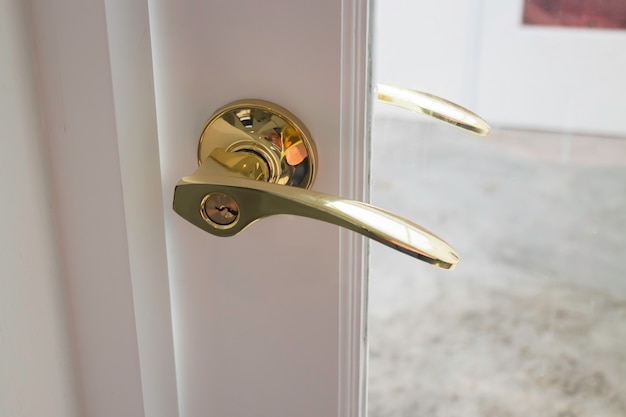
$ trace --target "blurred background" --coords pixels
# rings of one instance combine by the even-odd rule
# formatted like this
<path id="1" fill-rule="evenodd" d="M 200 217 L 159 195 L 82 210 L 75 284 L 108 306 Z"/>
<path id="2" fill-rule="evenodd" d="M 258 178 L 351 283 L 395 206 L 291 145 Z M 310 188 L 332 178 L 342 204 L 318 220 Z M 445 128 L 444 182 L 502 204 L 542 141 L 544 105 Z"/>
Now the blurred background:
<path id="1" fill-rule="evenodd" d="M 369 416 L 490 416 L 621 417 L 626 415 L 626 214 L 626 30 L 626 8 L 620 0 L 441 0 L 437 2 L 386 0 L 375 4 L 374 80 L 434 93 L 473 110 L 492 124 L 493 132 L 485 139 L 382 103 L 375 106 L 372 139 L 372 202 L 407 217 L 438 234 L 458 251 L 462 260 L 455 271 L 443 271 L 372 243 L 369 302 Z"/>

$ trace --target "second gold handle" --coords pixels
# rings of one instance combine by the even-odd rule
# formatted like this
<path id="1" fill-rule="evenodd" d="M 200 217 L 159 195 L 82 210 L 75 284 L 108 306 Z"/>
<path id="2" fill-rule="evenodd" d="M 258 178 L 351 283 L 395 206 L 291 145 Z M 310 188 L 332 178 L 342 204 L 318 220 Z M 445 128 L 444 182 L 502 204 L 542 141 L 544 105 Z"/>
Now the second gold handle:
<path id="1" fill-rule="evenodd" d="M 473 112 L 453 102 L 431 94 L 419 91 L 380 82 L 377 86 L 377 97 L 378 101 L 393 105 L 408 110 L 423 114 L 452 125 L 475 134 L 483 136 L 488 134 L 491 129 L 490 125 L 483 119 Z"/>

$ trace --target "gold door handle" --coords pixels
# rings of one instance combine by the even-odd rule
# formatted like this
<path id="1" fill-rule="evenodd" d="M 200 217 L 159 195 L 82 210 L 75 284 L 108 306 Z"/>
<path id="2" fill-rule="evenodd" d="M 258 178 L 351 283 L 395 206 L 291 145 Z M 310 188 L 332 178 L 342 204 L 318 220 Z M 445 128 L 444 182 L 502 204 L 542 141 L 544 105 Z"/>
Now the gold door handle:
<path id="1" fill-rule="evenodd" d="M 182 178 L 176 187 L 174 198 L 174 210 L 194 225 L 210 233 L 220 236 L 233 236 L 258 219 L 276 214 L 287 214 L 307 217 L 338 225 L 362 234 L 395 249 L 427 262 L 446 269 L 452 269 L 459 260 L 458 256 L 450 246 L 427 230 L 397 215 L 370 205 L 300 188 L 253 180 L 235 172 L 231 172 L 211 156 L 193 175 Z"/>
<path id="2" fill-rule="evenodd" d="M 292 114 L 280 106 L 260 100 L 246 100 L 230 104 L 216 111 L 203 130 L 198 147 L 198 169 L 190 176 L 183 177 L 175 188 L 173 206 L 175 211 L 194 225 L 217 236 L 233 236 L 260 218 L 280 214 L 289 214 L 312 218 L 345 227 L 423 261 L 445 269 L 453 269 L 459 260 L 458 255 L 447 243 L 429 231 L 410 221 L 385 210 L 366 204 L 308 190 L 313 182 L 317 165 L 314 144 L 306 127 Z"/>
<path id="3" fill-rule="evenodd" d="M 483 136 L 488 134 L 491 129 L 490 125 L 479 116 L 469 110 L 443 98 L 427 93 L 383 83 L 377 84 L 377 97 L 378 101 L 397 106 L 409 110 L 429 116 L 475 134 Z"/>

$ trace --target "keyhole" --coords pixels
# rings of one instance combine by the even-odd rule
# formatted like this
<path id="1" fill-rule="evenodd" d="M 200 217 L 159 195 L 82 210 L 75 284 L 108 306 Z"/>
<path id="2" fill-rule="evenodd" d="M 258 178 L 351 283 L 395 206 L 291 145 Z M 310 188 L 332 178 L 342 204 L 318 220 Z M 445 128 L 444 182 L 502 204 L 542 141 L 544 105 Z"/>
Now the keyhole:
<path id="1" fill-rule="evenodd" d="M 238 215 L 237 211 L 233 209 L 223 205 L 219 206 L 216 206 L 216 208 L 219 212 L 221 217 L 225 219 L 232 219 L 232 218 L 237 216 Z"/>
<path id="2" fill-rule="evenodd" d="M 239 208 L 234 199 L 227 195 L 222 193 L 213 193 L 204 197 L 201 204 L 202 208 L 201 213 L 205 221 L 214 226 L 233 226 L 239 217 Z"/>

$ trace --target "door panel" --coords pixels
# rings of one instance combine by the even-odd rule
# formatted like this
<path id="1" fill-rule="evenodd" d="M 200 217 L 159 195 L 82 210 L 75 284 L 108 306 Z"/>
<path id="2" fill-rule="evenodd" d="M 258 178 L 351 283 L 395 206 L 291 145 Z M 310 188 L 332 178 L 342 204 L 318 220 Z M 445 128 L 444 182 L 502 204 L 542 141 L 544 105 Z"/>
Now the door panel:
<path id="1" fill-rule="evenodd" d="M 252 97 L 273 101 L 297 115 L 311 131 L 319 152 L 320 169 L 313 189 L 338 194 L 353 180 L 344 181 L 342 165 L 357 166 L 344 156 L 345 144 L 364 139 L 347 137 L 341 115 L 354 116 L 352 101 L 357 90 L 361 100 L 365 101 L 366 79 L 359 86 L 344 78 L 342 50 L 352 56 L 344 38 L 342 2 L 266 2 L 261 5 L 247 1 L 175 3 L 157 0 L 150 2 L 151 36 L 153 41 L 156 101 L 163 186 L 178 388 L 181 416 L 215 415 L 298 415 L 303 416 L 336 415 L 340 406 L 340 357 L 359 363 L 359 345 L 354 356 L 340 356 L 340 349 L 353 349 L 340 334 L 343 280 L 355 280 L 357 275 L 341 276 L 346 267 L 340 262 L 350 245 L 336 227 L 304 219 L 285 216 L 264 219 L 233 238 L 217 238 L 200 231 L 170 210 L 175 182 L 195 171 L 197 141 L 206 121 L 216 109 L 233 101 Z M 350 58 L 357 71 L 364 72 L 364 64 Z M 360 301 L 354 300 L 347 309 L 359 311 Z M 363 19 L 349 10 L 350 19 Z M 363 122 L 365 113 L 356 116 Z M 364 130 L 349 133 L 363 135 Z"/>

